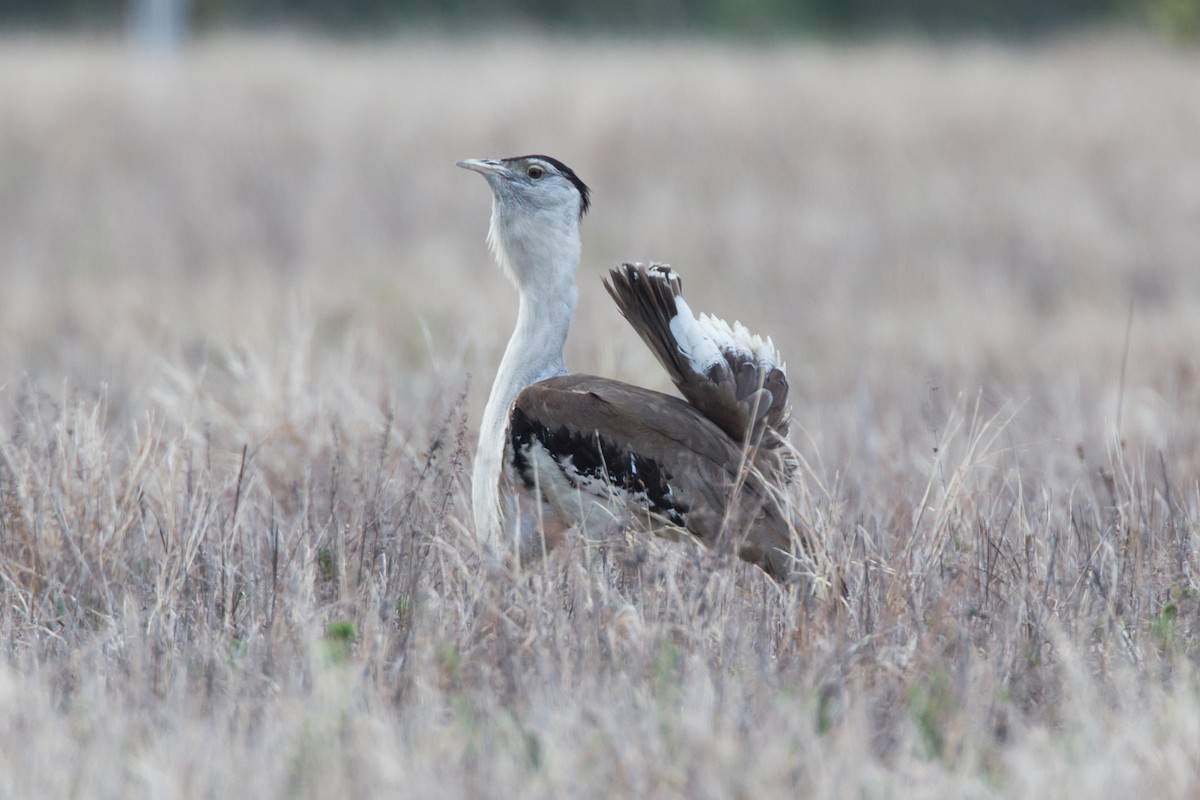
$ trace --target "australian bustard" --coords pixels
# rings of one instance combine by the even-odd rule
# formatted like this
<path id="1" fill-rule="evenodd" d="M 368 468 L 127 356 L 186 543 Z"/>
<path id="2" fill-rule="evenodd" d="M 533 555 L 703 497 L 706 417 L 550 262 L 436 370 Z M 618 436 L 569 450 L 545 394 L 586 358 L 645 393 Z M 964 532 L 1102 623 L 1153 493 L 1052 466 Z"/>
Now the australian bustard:
<path id="1" fill-rule="evenodd" d="M 783 438 L 788 424 L 788 384 L 782 363 L 771 342 L 708 315 L 694 316 L 681 295 L 680 280 L 668 267 L 624 264 L 604 284 L 625 316 L 663 365 L 686 400 L 596 376 L 569 373 L 562 355 L 577 299 L 575 276 L 581 253 L 579 224 L 589 205 L 589 188 L 564 163 L 541 154 L 503 159 L 463 159 L 457 166 L 483 174 L 494 192 L 488 243 L 498 263 L 520 291 L 517 325 L 505 351 L 483 416 L 473 478 L 473 511 L 477 533 L 494 555 L 521 560 L 539 556 L 570 528 L 629 523 L 671 537 L 683 529 L 708 546 L 731 541 L 741 556 L 780 580 L 791 574 L 798 543 L 778 504 L 777 490 L 792 471 Z"/>

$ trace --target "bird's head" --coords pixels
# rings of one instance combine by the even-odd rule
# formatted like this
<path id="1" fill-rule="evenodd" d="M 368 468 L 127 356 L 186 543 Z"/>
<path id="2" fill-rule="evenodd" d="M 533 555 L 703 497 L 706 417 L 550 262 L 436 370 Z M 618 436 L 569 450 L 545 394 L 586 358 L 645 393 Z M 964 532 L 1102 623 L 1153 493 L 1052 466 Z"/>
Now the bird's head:
<path id="1" fill-rule="evenodd" d="M 589 189 L 571 168 L 556 159 L 541 154 L 499 159 L 468 159 L 457 162 L 458 167 L 478 172 L 486 178 L 493 192 L 493 211 L 488 241 L 500 264 L 521 288 L 534 281 L 546 283 L 565 277 L 572 280 L 580 257 L 579 222 L 590 206 Z"/>

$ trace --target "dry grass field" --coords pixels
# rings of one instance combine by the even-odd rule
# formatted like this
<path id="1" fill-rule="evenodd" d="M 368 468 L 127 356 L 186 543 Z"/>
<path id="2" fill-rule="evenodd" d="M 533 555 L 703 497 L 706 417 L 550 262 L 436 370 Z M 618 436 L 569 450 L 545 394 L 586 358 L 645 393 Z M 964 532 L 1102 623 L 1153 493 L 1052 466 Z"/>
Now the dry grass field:
<path id="1" fill-rule="evenodd" d="M 508 37 L 462 42 L 406 40 L 355 46 L 276 39 L 207 41 L 173 62 L 135 56 L 116 43 L 0 40 L 0 797 L 498 797 L 1196 797 L 1200 777 L 1200 54 L 1121 35 L 1023 46 L 621 44 Z M 569 546 L 519 576 L 484 562 L 473 542 L 467 503 L 475 424 L 515 313 L 515 297 L 483 245 L 491 199 L 483 181 L 452 166 L 459 157 L 555 154 L 593 186 L 569 366 L 661 388 L 666 379 L 600 287 L 599 276 L 620 260 L 668 260 L 683 275 L 691 304 L 770 334 L 787 358 L 794 391 L 793 441 L 806 466 L 790 500 L 821 546 L 808 581 L 780 588 L 755 569 L 697 547 L 639 540 Z"/>

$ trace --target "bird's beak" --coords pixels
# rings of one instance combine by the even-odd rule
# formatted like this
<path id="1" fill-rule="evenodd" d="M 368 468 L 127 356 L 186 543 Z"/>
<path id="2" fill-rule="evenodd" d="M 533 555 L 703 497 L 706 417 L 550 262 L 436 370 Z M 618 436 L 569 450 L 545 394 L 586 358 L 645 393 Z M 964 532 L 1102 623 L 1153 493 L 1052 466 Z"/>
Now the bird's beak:
<path id="1" fill-rule="evenodd" d="M 504 165 L 496 159 L 465 159 L 457 162 L 458 167 L 477 172 L 485 175 L 494 174 L 501 174 L 506 172 Z"/>

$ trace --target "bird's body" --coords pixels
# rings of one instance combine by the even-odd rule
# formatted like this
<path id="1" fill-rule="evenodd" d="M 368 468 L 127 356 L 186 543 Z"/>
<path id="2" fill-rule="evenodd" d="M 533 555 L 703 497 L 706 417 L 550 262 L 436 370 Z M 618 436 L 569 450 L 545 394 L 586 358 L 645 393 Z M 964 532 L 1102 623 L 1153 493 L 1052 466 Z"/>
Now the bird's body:
<path id="1" fill-rule="evenodd" d="M 709 546 L 730 540 L 741 556 L 781 579 L 791 572 L 797 538 L 777 504 L 777 490 L 792 470 L 783 439 L 787 426 L 787 381 L 780 360 L 771 343 L 712 317 L 694 317 L 681 295 L 680 281 L 668 267 L 627 264 L 613 271 L 606 286 L 621 310 L 668 371 L 687 401 L 616 381 L 566 371 L 563 350 L 576 303 L 575 273 L 580 257 L 579 222 L 589 203 L 588 189 L 568 167 L 544 155 L 508 159 L 462 161 L 458 165 L 484 174 L 495 194 L 488 244 L 519 290 L 518 322 L 501 362 L 483 417 L 473 479 L 473 509 L 477 534 L 495 555 L 526 561 L 554 546 L 566 530 L 637 526 L 671 537 L 685 531 Z"/>

